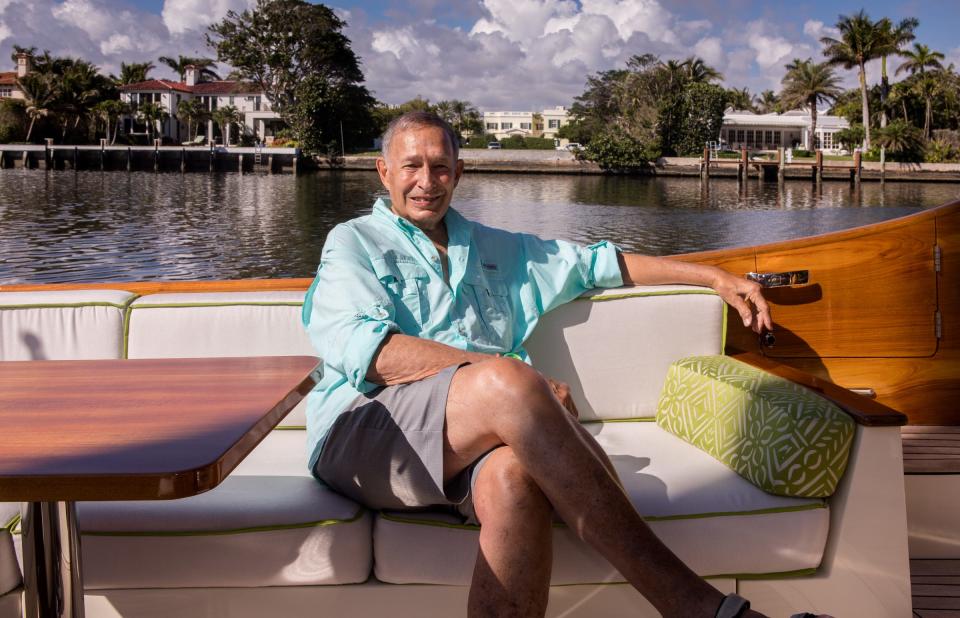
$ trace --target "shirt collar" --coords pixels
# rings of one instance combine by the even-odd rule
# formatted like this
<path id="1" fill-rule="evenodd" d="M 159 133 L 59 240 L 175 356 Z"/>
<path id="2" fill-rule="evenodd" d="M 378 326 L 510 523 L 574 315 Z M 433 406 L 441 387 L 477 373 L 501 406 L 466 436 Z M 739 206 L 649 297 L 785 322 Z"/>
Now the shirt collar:
<path id="1" fill-rule="evenodd" d="M 451 207 L 447 212 L 444 218 L 447 227 L 448 241 L 448 247 L 453 246 L 469 247 L 472 228 L 472 223 Z M 379 197 L 373 207 L 373 215 L 378 218 L 384 218 L 391 221 L 408 235 L 412 235 L 418 232 L 424 234 L 415 225 L 392 211 L 390 197 Z"/>

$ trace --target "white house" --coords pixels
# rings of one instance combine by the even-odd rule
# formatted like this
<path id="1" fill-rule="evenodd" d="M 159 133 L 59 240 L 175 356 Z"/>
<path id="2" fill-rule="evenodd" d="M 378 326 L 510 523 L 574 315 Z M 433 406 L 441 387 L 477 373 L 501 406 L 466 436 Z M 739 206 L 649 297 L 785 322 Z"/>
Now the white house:
<path id="1" fill-rule="evenodd" d="M 199 100 L 210 113 L 225 106 L 235 106 L 242 118 L 243 133 L 254 136 L 258 141 L 268 141 L 275 131 L 284 125 L 277 113 L 272 110 L 261 88 L 249 82 L 225 80 L 198 82 L 198 70 L 192 66 L 187 68 L 184 82 L 157 79 L 121 86 L 121 100 L 133 105 L 149 102 L 160 104 L 169 116 L 161 121 L 160 134 L 179 142 L 187 140 L 187 124 L 176 118 L 178 106 L 187 100 Z M 124 131 L 129 133 L 135 131 L 137 122 L 134 117 L 125 117 L 124 122 Z M 205 133 L 208 137 L 214 135 L 214 122 L 208 119 Z M 232 142 L 235 138 L 228 133 L 226 139 Z"/>
<path id="2" fill-rule="evenodd" d="M 795 147 L 813 151 L 814 144 L 810 134 L 811 124 L 809 109 L 800 109 L 782 113 L 757 114 L 736 110 L 728 110 L 724 115 L 720 136 L 723 144 L 734 149 L 745 147 L 749 150 L 775 149 L 782 146 L 788 148 Z M 846 119 L 818 111 L 816 133 L 817 147 L 825 151 L 835 151 L 840 149 L 840 145 L 833 137 L 838 130 L 849 128 L 849 124 Z"/>
<path id="3" fill-rule="evenodd" d="M 16 56 L 17 64 L 17 70 L 9 72 L 0 72 L 0 98 L 5 98 L 24 99 L 25 95 L 18 85 L 17 80 L 28 74 L 32 68 L 31 58 L 30 54 L 25 53 L 21 53 Z"/>
<path id="4" fill-rule="evenodd" d="M 527 111 L 496 111 L 483 113 L 483 121 L 485 132 L 494 135 L 498 139 L 503 139 L 511 136 L 555 138 L 559 128 L 569 122 L 569 116 L 567 111 L 562 105 L 546 109 L 541 112 Z"/>

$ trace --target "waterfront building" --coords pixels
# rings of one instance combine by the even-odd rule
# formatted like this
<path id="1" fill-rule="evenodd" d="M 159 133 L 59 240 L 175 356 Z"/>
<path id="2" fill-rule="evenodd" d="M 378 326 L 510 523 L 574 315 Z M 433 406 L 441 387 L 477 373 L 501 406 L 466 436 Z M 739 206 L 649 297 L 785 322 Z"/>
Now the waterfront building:
<path id="1" fill-rule="evenodd" d="M 728 109 L 723 118 L 720 139 L 724 147 L 738 150 L 745 147 L 749 150 L 773 150 L 782 146 L 786 148 L 801 148 L 807 150 L 818 148 L 830 153 L 839 153 L 845 146 L 849 151 L 853 145 L 841 144 L 833 137 L 838 130 L 849 128 L 849 124 L 846 119 L 818 111 L 816 134 L 816 143 L 811 135 L 811 124 L 810 113 L 808 109 L 793 110 L 783 113 L 756 114 L 740 110 Z"/>
<path id="2" fill-rule="evenodd" d="M 0 98 L 7 98 L 24 99 L 25 97 L 23 92 L 16 81 L 29 73 L 32 67 L 30 54 L 25 53 L 21 53 L 16 56 L 17 64 L 17 70 L 8 72 L 0 72 Z"/>
<path id="3" fill-rule="evenodd" d="M 498 140 L 503 139 L 516 135 L 523 137 L 532 137 L 555 138 L 559 128 L 569 122 L 569 113 L 562 105 L 545 109 L 541 112 L 527 111 L 495 111 L 483 113 L 483 122 L 486 133 L 494 135 Z"/>
<path id="4" fill-rule="evenodd" d="M 209 113 L 226 106 L 235 107 L 240 114 L 242 131 L 259 142 L 271 142 L 275 131 L 285 126 L 278 113 L 272 110 L 262 88 L 250 82 L 228 80 L 198 81 L 199 70 L 190 65 L 185 72 L 185 81 L 181 82 L 161 79 L 153 79 L 120 87 L 122 101 L 134 106 L 149 102 L 159 104 L 166 111 L 166 116 L 161 120 L 158 134 L 177 142 L 187 141 L 187 124 L 176 117 L 179 104 L 191 100 L 198 100 Z M 146 132 L 143 123 L 134 116 L 130 115 L 123 118 L 123 132 L 128 133 Z M 213 119 L 207 119 L 205 136 L 213 136 L 215 125 Z M 231 136 L 229 126 L 226 135 L 221 137 L 225 143 L 236 141 L 237 137 Z"/>

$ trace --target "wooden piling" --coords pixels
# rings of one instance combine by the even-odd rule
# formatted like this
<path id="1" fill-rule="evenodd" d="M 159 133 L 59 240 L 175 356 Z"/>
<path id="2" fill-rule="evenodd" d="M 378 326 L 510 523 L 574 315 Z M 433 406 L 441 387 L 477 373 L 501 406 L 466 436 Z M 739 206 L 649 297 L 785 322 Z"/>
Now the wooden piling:
<path id="1" fill-rule="evenodd" d="M 186 161 L 185 148 L 181 148 L 180 155 L 180 172 L 185 174 L 186 168 Z"/>
<path id="2" fill-rule="evenodd" d="M 748 157 L 747 150 L 744 146 L 741 149 L 741 155 L 740 159 L 739 172 L 741 179 L 745 181 L 748 176 Z"/>
<path id="3" fill-rule="evenodd" d="M 244 168 L 244 154 L 241 153 L 237 156 L 239 156 L 238 170 L 241 175 L 243 174 Z"/>
<path id="4" fill-rule="evenodd" d="M 128 145 L 126 156 L 126 169 L 129 173 L 132 169 L 132 148 Z"/>
<path id="5" fill-rule="evenodd" d="M 25 169 L 29 169 L 29 153 L 26 151 L 24 151 L 22 157 L 22 167 Z"/>
<path id="6" fill-rule="evenodd" d="M 784 147 L 779 147 L 777 152 L 778 162 L 778 183 L 783 183 L 785 178 L 785 151 Z"/>
<path id="7" fill-rule="evenodd" d="M 853 163 L 853 177 L 855 184 L 859 184 L 861 180 L 862 166 L 862 152 L 858 150 L 854 152 Z"/>
<path id="8" fill-rule="evenodd" d="M 816 163 L 815 180 L 818 184 L 822 182 L 823 164 L 823 155 L 822 150 L 817 149 L 815 155 L 816 153 Z"/>
<path id="9" fill-rule="evenodd" d="M 701 175 L 703 179 L 708 179 L 709 177 L 710 151 L 709 147 L 705 147 L 703 151 L 703 156 L 701 162 Z"/>
<path id="10" fill-rule="evenodd" d="M 212 173 L 215 168 L 215 161 L 216 153 L 212 145 L 209 151 L 208 162 L 208 171 Z"/>
<path id="11" fill-rule="evenodd" d="M 272 154 L 268 155 L 268 173 L 272 174 L 274 171 L 274 157 Z"/>
<path id="12" fill-rule="evenodd" d="M 155 146 L 153 168 L 154 173 L 159 171 L 159 156 L 160 158 L 159 149 L 159 140 L 155 140 Z"/>

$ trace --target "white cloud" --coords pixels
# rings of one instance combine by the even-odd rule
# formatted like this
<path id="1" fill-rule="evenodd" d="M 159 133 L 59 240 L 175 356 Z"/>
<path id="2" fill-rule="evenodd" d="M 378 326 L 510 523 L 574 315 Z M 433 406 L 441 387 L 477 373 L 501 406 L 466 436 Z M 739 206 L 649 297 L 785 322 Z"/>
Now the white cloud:
<path id="1" fill-rule="evenodd" d="M 749 47 L 756 52 L 755 61 L 762 69 L 768 69 L 781 62 L 789 60 L 794 50 L 794 45 L 782 37 L 765 33 L 772 28 L 763 20 L 755 20 L 748 23 L 746 29 L 746 35 Z"/>
<path id="2" fill-rule="evenodd" d="M 821 38 L 826 37 L 836 38 L 840 35 L 840 31 L 836 28 L 831 26 L 826 26 L 823 21 L 813 20 L 807 20 L 803 26 L 803 32 L 810 37 L 819 43 Z"/>
<path id="3" fill-rule="evenodd" d="M 229 10 L 239 12 L 255 6 L 255 0 L 165 0 L 161 14 L 165 25 L 171 34 L 182 34 L 190 30 L 202 31 L 210 24 L 218 21 L 224 17 Z"/>
<path id="4" fill-rule="evenodd" d="M 697 42 L 692 48 L 695 55 L 700 57 L 708 64 L 715 66 L 721 65 L 724 61 L 724 54 L 723 41 L 718 37 L 705 37 Z"/>

